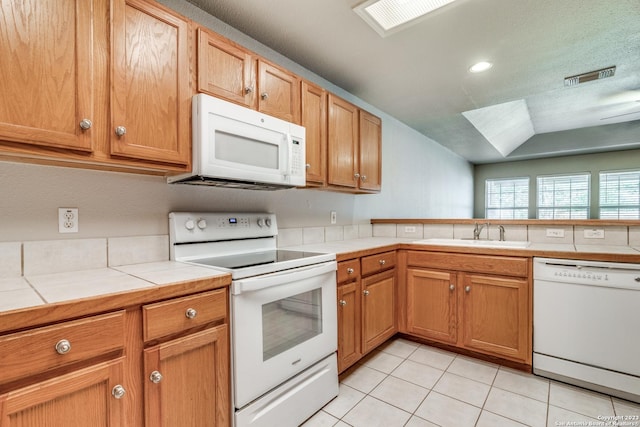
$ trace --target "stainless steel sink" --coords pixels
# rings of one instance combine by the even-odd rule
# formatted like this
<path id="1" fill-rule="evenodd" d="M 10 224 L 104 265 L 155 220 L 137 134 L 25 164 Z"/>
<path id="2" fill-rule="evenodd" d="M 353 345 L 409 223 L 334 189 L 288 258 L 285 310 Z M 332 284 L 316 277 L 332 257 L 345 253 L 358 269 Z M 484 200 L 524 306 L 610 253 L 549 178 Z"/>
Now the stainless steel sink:
<path id="1" fill-rule="evenodd" d="M 497 248 L 526 248 L 530 245 L 530 241 L 510 241 L 488 240 L 457 239 L 437 238 L 431 238 L 422 240 L 414 241 L 415 244 L 429 244 L 434 245 L 457 246 L 482 247 Z"/>

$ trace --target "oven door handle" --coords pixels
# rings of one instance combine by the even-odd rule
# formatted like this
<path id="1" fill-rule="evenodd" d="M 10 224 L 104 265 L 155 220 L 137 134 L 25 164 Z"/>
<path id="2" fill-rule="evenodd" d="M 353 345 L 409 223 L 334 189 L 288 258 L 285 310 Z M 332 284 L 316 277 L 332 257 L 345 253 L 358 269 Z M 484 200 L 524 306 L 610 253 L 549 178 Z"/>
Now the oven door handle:
<path id="1" fill-rule="evenodd" d="M 334 261 L 329 262 L 316 265 L 302 267 L 250 278 L 235 280 L 232 283 L 231 291 L 232 295 L 239 295 L 243 293 L 259 291 L 260 290 L 285 285 L 294 281 L 302 280 L 327 273 L 337 270 L 337 263 Z"/>

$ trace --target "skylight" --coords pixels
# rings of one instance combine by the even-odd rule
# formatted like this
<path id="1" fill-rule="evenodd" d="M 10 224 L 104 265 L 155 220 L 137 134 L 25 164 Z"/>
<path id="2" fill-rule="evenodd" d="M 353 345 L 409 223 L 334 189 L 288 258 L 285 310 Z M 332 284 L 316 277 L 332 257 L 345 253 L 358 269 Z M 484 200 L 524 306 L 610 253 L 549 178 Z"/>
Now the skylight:
<path id="1" fill-rule="evenodd" d="M 418 18 L 422 17 L 431 12 L 454 1 L 455 0 L 367 0 L 355 7 L 354 11 L 364 19 L 380 36 L 385 37 L 420 21 Z"/>

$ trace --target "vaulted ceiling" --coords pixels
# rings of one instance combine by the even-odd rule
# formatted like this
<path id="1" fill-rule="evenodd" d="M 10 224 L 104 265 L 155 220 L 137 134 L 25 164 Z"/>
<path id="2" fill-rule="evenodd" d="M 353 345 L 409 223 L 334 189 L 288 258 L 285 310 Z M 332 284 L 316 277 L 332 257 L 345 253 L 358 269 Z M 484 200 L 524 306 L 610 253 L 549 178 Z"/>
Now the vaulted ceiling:
<path id="1" fill-rule="evenodd" d="M 415 25 L 383 38 L 364 22 L 352 9 L 362 0 L 188 0 L 202 9 L 319 75 L 398 119 L 473 163 L 484 163 L 623 149 L 640 148 L 640 0 L 458 0 L 435 11 Z M 612 66 L 616 67 L 614 76 L 566 87 L 565 78 Z M 467 69 L 480 60 L 493 62 L 493 68 L 474 75 Z"/>

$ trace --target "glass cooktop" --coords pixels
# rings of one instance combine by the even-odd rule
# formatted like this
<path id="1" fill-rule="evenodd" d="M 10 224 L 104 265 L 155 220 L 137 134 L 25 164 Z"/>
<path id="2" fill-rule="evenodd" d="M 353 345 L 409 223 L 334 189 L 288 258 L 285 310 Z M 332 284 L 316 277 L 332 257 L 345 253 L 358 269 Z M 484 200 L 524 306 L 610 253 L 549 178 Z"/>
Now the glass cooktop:
<path id="1" fill-rule="evenodd" d="M 271 251 L 254 252 L 224 256 L 213 257 L 191 260 L 190 262 L 207 266 L 223 268 L 231 270 L 263 265 L 272 264 L 324 255 L 323 253 L 310 252 L 287 250 L 269 250 Z"/>

